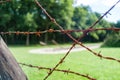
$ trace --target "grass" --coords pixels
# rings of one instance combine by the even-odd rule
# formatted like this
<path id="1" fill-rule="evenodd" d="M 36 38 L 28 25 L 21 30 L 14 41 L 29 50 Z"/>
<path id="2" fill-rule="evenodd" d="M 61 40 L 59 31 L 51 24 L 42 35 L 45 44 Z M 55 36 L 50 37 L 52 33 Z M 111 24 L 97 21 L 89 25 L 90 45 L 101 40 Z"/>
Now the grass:
<path id="1" fill-rule="evenodd" d="M 91 53 L 87 51 L 82 51 L 80 52 L 74 52 L 70 53 L 70 55 L 66 58 L 64 63 L 59 66 L 60 69 L 70 69 L 70 70 L 78 72 L 84 74 L 88 74 L 94 78 L 96 78 L 98 80 L 120 80 L 120 63 L 116 62 L 117 61 L 113 61 L 102 59 L 102 60 L 99 58 L 95 56 Z M 9 47 L 11 51 L 19 63 L 20 62 L 35 65 L 39 66 L 50 67 L 54 67 L 57 62 L 65 55 L 63 54 L 47 55 L 41 54 L 31 54 L 30 55 L 29 50 L 36 48 L 42 48 L 39 46 L 32 46 L 28 47 L 20 46 L 11 46 Z M 21 66 L 24 71 L 30 80 L 41 80 L 47 75 L 47 71 L 45 70 L 40 70 L 27 67 L 23 66 Z M 71 74 L 67 74 L 69 75 L 59 72 L 54 72 L 49 78 L 48 80 L 87 80 L 87 79 L 80 76 L 75 75 Z M 110 56 L 115 58 L 120 59 L 120 48 L 101 48 L 93 50 L 97 52 L 102 51 L 103 56 Z"/>

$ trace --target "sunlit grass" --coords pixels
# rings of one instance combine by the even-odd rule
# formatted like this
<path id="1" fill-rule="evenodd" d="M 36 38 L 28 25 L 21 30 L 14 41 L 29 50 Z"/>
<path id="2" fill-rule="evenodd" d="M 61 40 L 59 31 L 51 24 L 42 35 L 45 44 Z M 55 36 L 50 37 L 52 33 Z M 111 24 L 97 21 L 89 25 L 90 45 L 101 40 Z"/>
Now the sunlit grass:
<path id="1" fill-rule="evenodd" d="M 68 69 L 84 74 L 88 74 L 92 77 L 97 79 L 98 80 L 120 80 L 120 63 L 116 62 L 117 61 L 113 61 L 102 59 L 101 59 L 95 56 L 91 53 L 87 51 L 83 51 L 79 52 L 70 53 L 70 55 L 66 58 L 64 63 L 59 66 L 60 69 Z M 58 54 L 52 55 L 54 54 L 49 55 L 39 54 L 31 54 L 30 55 L 29 50 L 37 48 L 41 48 L 41 46 L 33 46 L 29 47 L 19 46 L 18 47 L 14 46 L 10 46 L 10 49 L 17 60 L 19 62 L 40 66 L 49 67 L 54 67 L 57 62 L 65 55 L 63 54 Z M 47 75 L 47 71 L 45 70 L 40 70 L 27 67 L 23 66 L 21 66 L 24 71 L 30 80 L 41 80 Z M 76 75 L 70 74 L 66 74 L 58 72 L 54 72 L 49 78 L 48 80 L 87 80 L 87 79 Z M 101 48 L 93 50 L 97 52 L 101 51 L 101 54 L 105 55 L 103 56 L 108 56 L 113 57 L 119 59 L 120 59 L 120 48 Z"/>

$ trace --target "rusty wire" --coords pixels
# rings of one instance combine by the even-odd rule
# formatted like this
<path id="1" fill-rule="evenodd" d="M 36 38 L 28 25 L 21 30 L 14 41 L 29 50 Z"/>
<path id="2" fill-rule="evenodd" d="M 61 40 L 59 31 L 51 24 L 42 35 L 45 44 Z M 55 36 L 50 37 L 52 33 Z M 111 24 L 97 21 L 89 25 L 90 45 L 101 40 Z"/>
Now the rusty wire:
<path id="1" fill-rule="evenodd" d="M 57 32 L 62 33 L 66 33 L 79 32 L 85 32 L 86 30 L 87 29 L 83 30 L 78 29 L 76 30 L 66 30 L 62 31 L 64 30 L 58 30 L 50 29 L 48 30 L 41 31 L 31 32 L 27 31 L 23 32 L 19 31 L 12 31 L 4 32 L 0 32 L 1 35 L 7 34 L 11 35 L 12 34 L 17 34 L 15 35 L 23 34 L 24 35 L 31 34 L 39 36 L 45 33 L 52 33 Z M 116 31 L 114 32 L 120 31 L 120 28 L 112 27 L 110 28 L 95 28 L 89 29 L 89 32 L 101 30 L 105 30 Z"/>
<path id="2" fill-rule="evenodd" d="M 0 32 L 0 34 L 17 34 L 15 35 L 23 34 L 27 35 L 30 34 L 34 34 L 39 36 L 44 33 L 51 32 L 49 33 L 54 32 L 60 32 L 65 34 L 74 41 L 74 42 L 68 51 L 63 57 L 55 66 L 54 68 L 48 68 L 36 66 L 26 64 L 22 63 L 19 63 L 22 65 L 34 68 L 43 69 L 49 70 L 49 71 L 48 75 L 43 79 L 46 80 L 54 71 L 58 71 L 68 73 L 74 74 L 85 77 L 90 80 L 96 80 L 96 79 L 89 77 L 91 76 L 81 74 L 73 71 L 67 70 L 61 70 L 56 68 L 61 64 L 62 64 L 65 59 L 69 54 L 74 46 L 77 44 L 78 44 L 86 49 L 92 53 L 96 56 L 97 56 L 104 59 L 113 60 L 119 62 L 120 62 L 120 60 L 110 57 L 106 57 L 100 54 L 100 53 L 101 52 L 97 53 L 85 46 L 80 42 L 79 41 L 84 37 L 88 34 L 87 33 L 98 30 L 109 30 L 116 31 L 120 31 L 120 28 L 114 28 L 116 27 L 108 28 L 92 28 L 98 23 L 99 23 L 102 18 L 108 14 L 109 14 L 109 13 L 120 1 L 120 0 L 113 5 L 108 11 L 105 11 L 107 12 L 102 15 L 104 16 L 102 16 L 94 23 L 87 29 L 83 30 L 65 30 L 62 28 L 63 27 L 59 25 L 54 18 L 52 18 L 49 14 L 41 5 L 37 0 L 35 0 L 35 2 L 42 10 L 54 24 L 60 28 L 60 30 L 55 30 L 51 29 L 43 31 L 33 32 L 22 32 L 18 31 L 14 32 Z M 83 32 L 83 33 L 78 40 L 77 40 L 68 33 L 72 33 L 70 32 Z M 0 3 L 2 3 L 10 1 L 11 0 L 8 0 L 4 1 L 0 1 Z"/>
<path id="3" fill-rule="evenodd" d="M 84 74 L 79 73 L 74 71 L 72 71 L 68 69 L 69 70 L 56 69 L 54 70 L 60 72 L 61 72 L 69 74 L 69 73 L 72 74 L 84 77 L 90 80 L 97 80 L 91 77 L 87 74 L 86 75 Z M 46 67 L 36 66 L 31 64 L 19 63 L 21 65 L 29 67 L 38 69 L 39 70 L 46 70 L 51 71 L 53 69 L 51 68 Z"/>
<path id="4" fill-rule="evenodd" d="M 75 45 L 78 44 L 86 49 L 91 52 L 95 55 L 102 58 L 106 59 L 113 60 L 120 62 L 119 60 L 113 58 L 107 57 L 102 56 L 100 53 L 97 53 L 93 51 L 87 47 L 85 46 L 80 42 L 78 41 L 81 40 L 85 35 L 86 37 L 87 33 L 89 33 L 91 29 L 93 29 L 94 26 L 99 22 L 100 22 L 100 20 L 110 12 L 120 1 L 120 0 L 118 1 L 107 11 L 105 11 L 107 12 L 102 15 L 104 16 L 102 16 L 94 23 L 92 24 L 94 25 L 92 25 L 87 29 L 84 31 L 83 32 L 83 36 L 82 34 L 78 40 L 77 40 L 70 35 L 69 33 L 65 32 L 65 33 L 68 37 L 74 41 L 74 42 L 68 51 L 64 56 L 58 63 L 58 64 L 55 65 L 55 66 L 48 74 L 44 79 L 45 80 L 51 75 L 54 71 L 64 60 L 68 55 Z M 54 18 L 52 18 L 49 14 L 42 6 L 37 0 L 35 0 L 36 3 L 48 17 L 53 23 L 61 29 L 61 31 L 65 31 L 64 30 L 62 27 L 62 26 L 59 25 Z"/>

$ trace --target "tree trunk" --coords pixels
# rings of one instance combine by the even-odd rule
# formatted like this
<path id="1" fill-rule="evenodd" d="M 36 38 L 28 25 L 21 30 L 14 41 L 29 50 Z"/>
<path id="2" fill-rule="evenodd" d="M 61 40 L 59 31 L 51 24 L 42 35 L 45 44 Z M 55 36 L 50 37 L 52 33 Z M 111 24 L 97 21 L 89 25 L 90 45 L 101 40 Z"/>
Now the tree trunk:
<path id="1" fill-rule="evenodd" d="M 27 34 L 26 41 L 26 46 L 29 46 L 29 34 Z"/>
<path id="2" fill-rule="evenodd" d="M 48 41 L 48 33 L 45 33 L 45 39 L 44 41 L 47 45 Z M 48 30 L 49 22 L 46 26 L 46 30 Z"/>
<path id="3" fill-rule="evenodd" d="M 26 76 L 18 64 L 13 56 L 9 50 L 7 46 L 4 42 L 1 36 L 0 37 L 0 80 L 28 80 Z"/>
<path id="4" fill-rule="evenodd" d="M 48 33 L 46 33 L 45 36 L 45 41 L 44 41 L 47 45 L 48 41 Z"/>

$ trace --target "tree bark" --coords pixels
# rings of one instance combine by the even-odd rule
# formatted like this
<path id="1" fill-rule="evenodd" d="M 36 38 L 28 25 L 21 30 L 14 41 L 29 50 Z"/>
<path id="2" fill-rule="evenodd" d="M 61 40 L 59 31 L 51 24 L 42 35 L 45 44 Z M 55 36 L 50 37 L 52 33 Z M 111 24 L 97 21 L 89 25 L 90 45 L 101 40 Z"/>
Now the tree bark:
<path id="1" fill-rule="evenodd" d="M 28 80 L 26 76 L 22 70 L 13 56 L 9 50 L 7 46 L 3 40 L 1 36 L 0 37 L 0 80 Z"/>
<path id="2" fill-rule="evenodd" d="M 29 41 L 29 34 L 27 34 L 26 41 L 26 46 L 29 46 L 30 42 Z"/>

